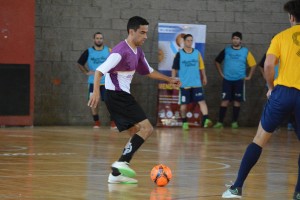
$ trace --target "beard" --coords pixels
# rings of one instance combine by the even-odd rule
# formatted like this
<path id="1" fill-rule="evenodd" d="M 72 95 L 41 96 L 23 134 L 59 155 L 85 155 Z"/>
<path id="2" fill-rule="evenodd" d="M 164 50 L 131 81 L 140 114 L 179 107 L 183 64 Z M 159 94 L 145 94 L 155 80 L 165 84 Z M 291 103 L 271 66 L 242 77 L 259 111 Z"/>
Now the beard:
<path id="1" fill-rule="evenodd" d="M 95 46 L 99 47 L 103 46 L 103 43 L 94 43 Z"/>

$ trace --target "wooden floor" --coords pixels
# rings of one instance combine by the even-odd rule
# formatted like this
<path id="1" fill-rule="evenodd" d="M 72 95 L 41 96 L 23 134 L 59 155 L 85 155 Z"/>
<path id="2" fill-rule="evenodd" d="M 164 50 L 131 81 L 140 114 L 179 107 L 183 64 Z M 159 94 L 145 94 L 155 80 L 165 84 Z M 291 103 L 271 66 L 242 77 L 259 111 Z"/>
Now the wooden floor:
<path id="1" fill-rule="evenodd" d="M 222 192 L 226 189 L 224 185 L 235 179 L 238 168 L 246 146 L 252 141 L 256 128 L 241 128 L 235 131 L 228 128 L 220 130 L 194 128 L 187 132 L 183 132 L 180 128 L 156 128 L 153 134 L 135 155 L 130 165 L 137 173 L 138 185 L 130 185 L 108 184 L 107 180 L 111 163 L 118 159 L 127 139 L 127 135 L 118 133 L 106 128 L 95 130 L 90 127 L 26 127 L 24 128 L 0 128 L 0 199 L 15 200 L 19 199 L 34 200 L 66 200 L 70 199 L 95 200 L 116 200 L 120 199 L 129 200 L 177 200 L 181 199 L 194 200 L 210 200 L 221 199 Z M 249 176 L 244 187 L 244 200 L 283 200 L 292 199 L 298 169 L 299 143 L 294 133 L 282 128 L 275 133 L 270 142 L 263 152 L 261 158 Z M 151 182 L 149 174 L 153 166 L 162 163 L 172 168 L 173 178 L 166 187 L 157 187 Z"/>

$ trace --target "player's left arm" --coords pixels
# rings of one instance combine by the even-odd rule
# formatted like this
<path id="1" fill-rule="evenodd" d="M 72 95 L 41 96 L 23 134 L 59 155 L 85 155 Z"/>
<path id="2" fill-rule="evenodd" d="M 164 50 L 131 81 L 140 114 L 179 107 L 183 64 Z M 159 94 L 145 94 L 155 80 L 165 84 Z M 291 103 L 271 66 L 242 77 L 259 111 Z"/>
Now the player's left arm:
<path id="1" fill-rule="evenodd" d="M 181 85 L 181 84 L 180 80 L 174 77 L 170 77 L 160 73 L 158 71 L 154 70 L 146 76 L 148 76 L 148 77 L 153 79 L 165 81 L 177 87 L 180 87 Z"/>
<path id="2" fill-rule="evenodd" d="M 247 77 L 246 76 L 245 80 L 251 80 L 252 77 L 255 71 L 256 67 L 257 66 L 256 61 L 254 57 L 250 51 L 249 50 L 247 57 L 247 63 L 250 68 L 251 68 L 249 73 Z"/>
<path id="3" fill-rule="evenodd" d="M 136 72 L 140 74 L 141 75 L 145 75 L 149 77 L 150 78 L 165 81 L 171 84 L 175 87 L 177 86 L 177 87 L 181 86 L 181 83 L 179 79 L 174 77 L 170 77 L 158 72 L 159 71 L 154 70 L 149 64 L 143 53 L 142 54 L 139 60 L 139 64 L 136 70 Z"/>
<path id="4" fill-rule="evenodd" d="M 204 62 L 200 53 L 199 51 L 198 61 L 199 59 L 199 65 L 201 80 L 203 85 L 207 85 L 207 77 L 206 75 Z"/>

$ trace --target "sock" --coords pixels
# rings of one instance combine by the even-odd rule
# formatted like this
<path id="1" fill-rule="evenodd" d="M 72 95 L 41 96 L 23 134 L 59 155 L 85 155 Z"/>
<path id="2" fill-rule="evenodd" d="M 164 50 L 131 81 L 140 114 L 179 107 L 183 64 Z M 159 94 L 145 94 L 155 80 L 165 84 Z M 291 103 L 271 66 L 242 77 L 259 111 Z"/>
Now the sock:
<path id="1" fill-rule="evenodd" d="M 96 121 L 94 122 L 99 121 L 99 115 L 93 115 L 93 120 Z"/>
<path id="2" fill-rule="evenodd" d="M 240 107 L 238 106 L 233 106 L 233 113 L 232 122 L 237 122 L 239 115 Z"/>
<path id="3" fill-rule="evenodd" d="M 227 107 L 224 107 L 220 106 L 219 115 L 219 122 L 222 123 L 223 123 L 224 119 L 227 109 Z"/>
<path id="4" fill-rule="evenodd" d="M 262 147 L 254 143 L 251 143 L 247 148 L 241 162 L 240 168 L 239 169 L 238 176 L 233 186 L 233 188 L 240 187 L 242 187 L 249 173 L 252 168 L 256 163 L 258 160 L 260 156 L 262 151 Z"/>
<path id="5" fill-rule="evenodd" d="M 296 192 L 300 192 L 300 155 L 299 153 L 298 164 L 298 179 L 297 184 L 295 190 Z"/>
<path id="6" fill-rule="evenodd" d="M 126 145 L 123 151 L 123 153 L 121 157 L 120 157 L 118 161 L 123 162 L 125 162 L 124 161 L 129 163 L 132 158 L 133 155 L 139 148 L 144 142 L 144 139 L 138 135 L 136 134 L 135 134 Z"/>
<path id="7" fill-rule="evenodd" d="M 201 124 L 203 128 L 205 120 L 208 119 L 208 115 L 203 115 L 202 120 L 202 124 Z"/>
<path id="8" fill-rule="evenodd" d="M 185 117 L 186 118 L 182 118 L 182 123 L 183 123 L 187 122 L 187 118 Z"/>

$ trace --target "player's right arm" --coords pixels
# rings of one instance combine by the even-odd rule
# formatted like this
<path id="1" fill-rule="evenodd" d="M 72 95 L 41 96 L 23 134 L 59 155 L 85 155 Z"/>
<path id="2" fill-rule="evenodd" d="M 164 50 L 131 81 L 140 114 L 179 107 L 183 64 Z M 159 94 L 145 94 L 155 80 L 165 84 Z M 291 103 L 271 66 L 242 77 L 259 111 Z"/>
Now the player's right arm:
<path id="1" fill-rule="evenodd" d="M 274 83 L 275 67 L 278 62 L 278 58 L 275 55 L 271 54 L 267 54 L 264 66 L 264 71 L 266 82 L 267 80 L 268 90 L 267 97 L 269 97 L 274 87 Z"/>
<path id="2" fill-rule="evenodd" d="M 274 87 L 274 83 L 275 67 L 278 63 L 280 56 L 280 46 L 278 43 L 277 36 L 275 36 L 272 40 L 268 50 L 266 54 L 266 59 L 264 65 L 264 71 L 265 77 L 268 87 L 267 97 L 269 97 Z"/>
<path id="3" fill-rule="evenodd" d="M 224 75 L 221 67 L 221 63 L 222 63 L 225 57 L 225 49 L 223 49 L 216 58 L 215 60 L 215 64 L 218 71 L 218 72 L 223 79 L 224 77 Z"/>
<path id="4" fill-rule="evenodd" d="M 103 63 L 96 69 L 94 79 L 94 83 L 93 94 L 92 94 L 88 103 L 88 106 L 92 107 L 96 107 L 98 104 L 100 97 L 99 89 L 100 87 L 100 81 L 103 75 L 104 75 L 116 66 L 121 60 L 121 55 L 117 53 L 113 53 L 109 55 L 109 56 L 104 63 Z"/>
<path id="5" fill-rule="evenodd" d="M 100 81 L 103 75 L 101 71 L 96 70 L 95 72 L 94 81 L 94 86 L 93 93 L 90 98 L 88 104 L 88 106 L 95 108 L 96 108 L 99 102 L 100 96 L 99 90 L 100 86 Z"/>
<path id="6" fill-rule="evenodd" d="M 91 75 L 95 72 L 89 71 L 90 70 L 86 67 L 85 63 L 86 65 L 87 60 L 89 55 L 88 50 L 85 50 L 78 60 L 77 62 L 78 66 L 81 71 L 82 72 L 86 75 Z"/>
<path id="7" fill-rule="evenodd" d="M 174 79 L 177 75 L 178 70 L 180 69 L 180 54 L 181 53 L 177 52 L 174 58 L 172 68 L 172 74 L 171 74 Z"/>

